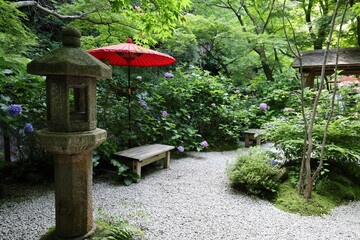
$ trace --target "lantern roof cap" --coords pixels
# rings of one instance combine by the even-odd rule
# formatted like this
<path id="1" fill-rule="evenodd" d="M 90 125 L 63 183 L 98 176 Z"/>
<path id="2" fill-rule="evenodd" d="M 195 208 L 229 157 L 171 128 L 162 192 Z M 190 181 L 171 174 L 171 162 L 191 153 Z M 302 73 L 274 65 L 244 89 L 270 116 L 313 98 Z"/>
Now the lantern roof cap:
<path id="1" fill-rule="evenodd" d="M 80 49 L 80 41 L 81 33 L 74 27 L 70 26 L 62 30 L 62 42 L 63 46 L 40 57 L 28 63 L 27 68 L 28 73 L 39 75 L 53 75 L 82 76 L 95 77 L 99 79 L 104 79 L 111 78 L 112 74 L 112 71 L 110 67 L 97 59 L 90 54 Z"/>

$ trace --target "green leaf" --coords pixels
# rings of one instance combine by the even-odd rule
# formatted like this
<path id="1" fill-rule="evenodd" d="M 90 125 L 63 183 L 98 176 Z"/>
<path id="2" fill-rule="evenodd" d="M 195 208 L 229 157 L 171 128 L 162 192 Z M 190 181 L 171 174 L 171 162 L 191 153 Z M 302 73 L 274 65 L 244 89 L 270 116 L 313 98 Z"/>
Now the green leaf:
<path id="1" fill-rule="evenodd" d="M 124 178 L 124 182 L 126 186 L 128 186 L 132 184 L 133 180 L 132 178 Z"/>

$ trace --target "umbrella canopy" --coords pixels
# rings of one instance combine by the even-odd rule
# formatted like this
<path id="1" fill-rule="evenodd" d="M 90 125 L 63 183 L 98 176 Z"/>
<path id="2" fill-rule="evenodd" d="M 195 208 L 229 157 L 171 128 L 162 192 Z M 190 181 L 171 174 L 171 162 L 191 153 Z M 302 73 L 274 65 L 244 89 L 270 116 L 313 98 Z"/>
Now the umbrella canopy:
<path id="1" fill-rule="evenodd" d="M 174 58 L 168 55 L 154 50 L 148 49 L 132 43 L 132 39 L 128 39 L 126 43 L 114 45 L 90 50 L 86 51 L 95 57 L 100 60 L 104 59 L 108 60 L 110 65 L 125 66 L 135 66 L 144 67 L 159 66 L 163 66 L 175 63 L 176 61 Z"/>

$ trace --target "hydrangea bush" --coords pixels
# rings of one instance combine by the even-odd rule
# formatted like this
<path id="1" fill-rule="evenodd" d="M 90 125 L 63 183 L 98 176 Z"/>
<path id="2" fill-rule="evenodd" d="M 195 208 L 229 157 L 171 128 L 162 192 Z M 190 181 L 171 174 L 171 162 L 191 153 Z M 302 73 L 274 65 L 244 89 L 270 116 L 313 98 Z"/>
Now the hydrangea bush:
<path id="1" fill-rule="evenodd" d="M 113 82 L 99 80 L 98 95 L 99 108 L 104 110 L 98 113 L 98 119 L 99 127 L 107 129 L 119 149 L 127 148 L 129 136 L 133 145 L 139 145 L 153 143 L 161 143 L 168 144 L 178 147 L 178 151 L 201 150 L 205 147 L 216 147 L 219 142 L 226 142 L 235 143 L 241 140 L 243 131 L 248 128 L 259 127 L 270 118 L 274 113 L 273 109 L 262 99 L 248 94 L 239 87 L 234 85 L 231 79 L 220 76 L 212 76 L 207 72 L 193 66 L 191 68 L 179 67 L 174 71 L 167 71 L 149 74 L 144 71 L 141 78 L 138 77 L 132 81 L 132 86 L 136 86 L 132 96 L 131 113 L 131 133 L 129 133 L 128 111 L 127 106 L 126 75 L 116 74 Z M 143 71 L 143 69 L 136 69 L 133 71 Z M 114 68 L 115 73 L 120 70 Z M 203 145 L 204 141 L 208 144 Z"/>
<path id="2" fill-rule="evenodd" d="M 24 180 L 26 176 L 35 172 L 42 172 L 45 174 L 51 174 L 52 164 L 48 154 L 36 144 L 34 130 L 41 129 L 46 127 L 45 82 L 43 77 L 36 76 L 27 74 L 25 68 L 26 64 L 13 66 L 15 68 L 0 70 L 0 84 L 1 88 L 0 95 L 0 118 L 1 132 L 6 139 L 10 142 L 10 150 L 11 156 L 11 160 L 16 162 L 9 165 L 10 169 L 1 172 L 18 180 Z M 0 157 L 4 157 L 5 149 L 0 145 Z"/>

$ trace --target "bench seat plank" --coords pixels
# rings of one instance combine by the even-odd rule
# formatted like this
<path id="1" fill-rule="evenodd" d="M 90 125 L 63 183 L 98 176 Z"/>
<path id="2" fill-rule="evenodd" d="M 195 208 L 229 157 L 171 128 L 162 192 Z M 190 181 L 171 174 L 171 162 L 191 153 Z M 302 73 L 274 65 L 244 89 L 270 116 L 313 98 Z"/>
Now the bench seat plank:
<path id="1" fill-rule="evenodd" d="M 112 154 L 117 158 L 124 161 L 125 164 L 129 165 L 132 169 L 134 173 L 138 174 L 141 179 L 141 167 L 142 167 L 158 160 L 164 159 L 163 164 L 164 168 L 168 168 L 170 163 L 170 151 L 176 147 L 173 146 L 158 144 L 153 144 L 149 145 L 146 145 L 132 148 L 118 152 Z M 140 182 L 139 178 L 136 182 Z"/>
<path id="2" fill-rule="evenodd" d="M 115 153 L 113 154 L 122 158 L 123 158 L 140 161 L 144 160 L 157 155 L 161 153 L 169 151 L 175 148 L 174 146 L 165 145 L 159 144 L 153 144 L 149 145 L 146 145 L 132 148 Z"/>

